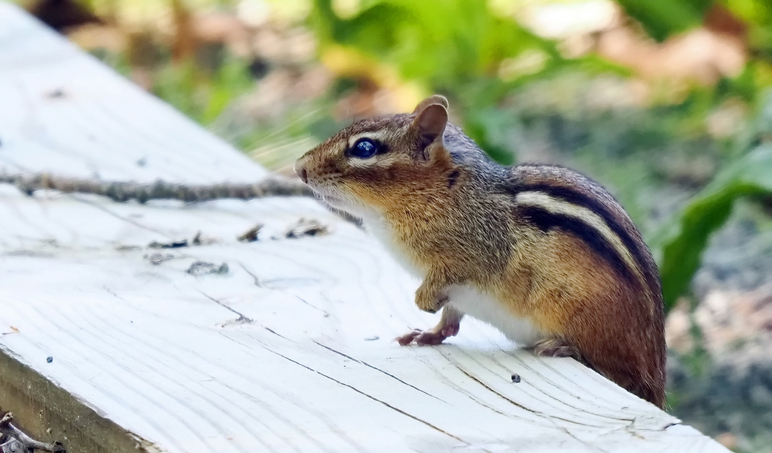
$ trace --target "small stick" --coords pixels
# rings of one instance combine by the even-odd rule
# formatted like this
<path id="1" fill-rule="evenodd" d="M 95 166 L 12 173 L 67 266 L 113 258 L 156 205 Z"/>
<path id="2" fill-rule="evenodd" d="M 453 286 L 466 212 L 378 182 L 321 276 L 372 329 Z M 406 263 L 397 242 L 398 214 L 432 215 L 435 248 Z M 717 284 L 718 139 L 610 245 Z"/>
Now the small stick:
<path id="1" fill-rule="evenodd" d="M 40 173 L 28 175 L 0 172 L 0 183 L 12 184 L 27 195 L 32 195 L 35 190 L 51 189 L 66 193 L 81 193 L 101 195 L 119 202 L 125 202 L 134 199 L 141 203 L 154 199 L 174 199 L 190 202 L 198 202 L 226 198 L 250 199 L 271 196 L 313 196 L 312 192 L 302 181 L 276 176 L 271 176 L 251 184 L 233 184 L 223 183 L 208 185 L 191 185 L 168 183 L 161 180 L 146 184 L 131 182 L 101 181 L 96 179 L 70 178 L 44 173 Z"/>
<path id="2" fill-rule="evenodd" d="M 132 182 L 102 181 L 96 179 L 72 178 L 44 173 L 28 174 L 10 173 L 0 170 L 0 184 L 11 184 L 30 197 L 37 190 L 53 189 L 64 193 L 77 193 L 101 195 L 118 202 L 125 202 L 133 199 L 142 204 L 152 199 L 173 199 L 188 202 L 200 202 L 226 198 L 233 198 L 246 200 L 271 196 L 294 196 L 315 197 L 313 191 L 305 184 L 298 180 L 279 176 L 270 176 L 251 184 L 236 184 L 222 183 L 207 185 L 191 185 L 168 183 L 161 180 L 145 184 Z M 361 220 L 345 212 L 327 207 L 343 219 L 361 227 Z"/>

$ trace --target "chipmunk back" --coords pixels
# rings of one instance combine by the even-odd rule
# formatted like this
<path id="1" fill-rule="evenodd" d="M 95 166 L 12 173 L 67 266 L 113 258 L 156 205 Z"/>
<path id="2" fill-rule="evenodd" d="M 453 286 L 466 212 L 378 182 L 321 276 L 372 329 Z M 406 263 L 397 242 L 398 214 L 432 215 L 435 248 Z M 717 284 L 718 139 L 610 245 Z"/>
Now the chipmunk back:
<path id="1" fill-rule="evenodd" d="M 443 309 L 439 324 L 430 330 L 411 332 L 398 338 L 400 344 L 437 344 L 458 333 L 461 319 L 466 314 L 492 324 L 513 340 L 543 355 L 575 357 L 626 389 L 662 408 L 664 404 L 665 352 L 663 303 L 657 268 L 638 230 L 619 203 L 598 184 L 571 169 L 548 165 L 501 166 L 489 160 L 483 151 L 456 126 L 448 123 L 447 101 L 439 95 L 424 100 L 412 114 L 399 114 L 355 122 L 303 156 L 296 164 L 297 173 L 325 203 L 359 217 L 407 270 L 423 280 L 414 300 L 420 309 L 431 312 Z"/>

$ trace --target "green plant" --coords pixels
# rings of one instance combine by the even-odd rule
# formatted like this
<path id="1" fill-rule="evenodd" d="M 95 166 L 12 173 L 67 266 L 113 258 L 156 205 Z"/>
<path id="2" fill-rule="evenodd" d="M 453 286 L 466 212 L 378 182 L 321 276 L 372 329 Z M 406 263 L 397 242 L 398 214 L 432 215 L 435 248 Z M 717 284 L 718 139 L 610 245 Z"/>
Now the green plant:
<path id="1" fill-rule="evenodd" d="M 553 41 L 535 35 L 511 18 L 498 15 L 485 0 L 448 1 L 444 0 L 363 0 L 360 9 L 350 17 L 341 17 L 334 11 L 332 0 L 315 0 L 309 22 L 320 41 L 321 53 L 333 46 L 343 46 L 396 70 L 401 79 L 416 84 L 425 92 L 440 92 L 452 96 L 458 111 L 469 112 L 464 119 L 466 131 L 495 159 L 503 163 L 513 163 L 513 153 L 503 145 L 500 132 L 503 120 L 496 107 L 504 96 L 527 83 L 569 70 L 593 72 L 606 71 L 625 73 L 623 69 L 594 56 L 571 59 L 564 58 Z M 381 65 L 372 71 L 381 71 Z"/>
<path id="2" fill-rule="evenodd" d="M 710 235 L 721 227 L 728 219 L 735 201 L 742 197 L 772 197 L 772 143 L 765 143 L 758 146 L 746 155 L 738 159 L 719 172 L 711 182 L 677 215 L 668 222 L 651 241 L 655 248 L 661 250 L 660 269 L 667 310 L 671 309 L 679 296 L 685 292 L 700 264 L 701 257 L 706 247 Z"/>
<path id="3" fill-rule="evenodd" d="M 730 215 L 735 201 L 742 197 L 772 197 L 772 144 L 759 143 L 759 138 L 769 133 L 772 122 L 772 96 L 763 97 L 764 89 L 772 80 L 772 8 L 768 0 L 682 0 L 665 2 L 644 0 L 617 0 L 628 15 L 639 22 L 644 30 L 654 39 L 661 41 L 710 21 L 709 14 L 720 24 L 730 24 L 736 37 L 747 47 L 749 59 L 743 72 L 737 77 L 723 79 L 708 96 L 702 96 L 702 110 L 706 112 L 726 99 L 735 97 L 763 108 L 755 124 L 727 146 L 728 165 L 677 214 L 664 225 L 650 242 L 658 252 L 666 309 L 672 308 L 678 297 L 687 292 L 690 283 L 699 266 L 710 236 L 724 224 Z"/>
<path id="4" fill-rule="evenodd" d="M 539 52 L 539 57 L 532 57 L 534 70 L 562 59 L 553 42 L 537 37 L 511 19 L 499 17 L 490 10 L 485 0 L 454 1 L 426 0 L 419 2 L 408 0 L 392 0 L 364 1 L 361 10 L 351 18 L 340 18 L 333 9 L 331 0 L 315 0 L 311 23 L 323 45 L 333 43 L 354 47 L 381 61 L 395 66 L 406 80 L 417 80 L 435 87 L 454 87 L 475 77 L 491 77 L 497 75 L 502 61 L 522 55 L 526 51 Z"/>
<path id="5" fill-rule="evenodd" d="M 235 58 L 226 58 L 213 74 L 209 74 L 201 70 L 192 59 L 179 64 L 168 64 L 159 69 L 154 75 L 152 90 L 154 94 L 168 102 L 185 114 L 201 124 L 210 125 L 235 98 L 247 92 L 254 86 L 254 82 L 250 77 L 246 67 L 246 63 Z"/>
<path id="6" fill-rule="evenodd" d="M 624 8 L 626 13 L 639 22 L 650 36 L 659 41 L 663 41 L 668 37 L 674 34 L 685 31 L 698 25 L 702 22 L 704 14 L 715 0 L 679 0 L 675 1 L 629 0 L 616 0 Z"/>
<path id="7" fill-rule="evenodd" d="M 629 16 L 638 21 L 650 36 L 660 41 L 711 21 L 720 28 L 724 27 L 747 48 L 748 64 L 740 76 L 720 83 L 716 94 L 737 95 L 750 102 L 755 100 L 754 95 L 761 93 L 763 88 L 772 84 L 772 4 L 767 0 L 683 0 L 663 1 L 641 0 L 617 0 Z"/>

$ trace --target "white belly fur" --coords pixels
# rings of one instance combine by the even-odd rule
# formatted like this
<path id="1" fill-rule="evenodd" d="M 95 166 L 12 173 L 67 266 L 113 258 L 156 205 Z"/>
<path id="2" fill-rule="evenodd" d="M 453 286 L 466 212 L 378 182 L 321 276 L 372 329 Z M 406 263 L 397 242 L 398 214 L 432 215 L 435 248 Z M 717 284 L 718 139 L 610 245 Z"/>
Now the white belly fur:
<path id="1" fill-rule="evenodd" d="M 490 296 L 481 292 L 473 287 L 465 285 L 453 285 L 448 290 L 449 300 L 448 304 L 468 315 L 490 324 L 498 329 L 510 339 L 522 346 L 531 346 L 541 339 L 546 338 L 546 334 L 542 331 L 529 320 L 517 317 L 503 307 L 501 303 Z"/>
<path id="2" fill-rule="evenodd" d="M 475 288 L 467 285 L 452 285 L 448 290 L 449 304 L 467 315 L 487 323 L 500 330 L 506 337 L 522 346 L 531 346 L 541 339 L 546 338 L 546 334 L 533 324 L 530 320 L 523 318 L 518 318 L 504 308 L 500 303 L 490 296 L 481 292 Z M 417 269 L 406 255 L 400 251 L 400 247 L 393 238 L 390 230 L 381 217 L 369 212 L 359 212 L 365 222 L 367 228 L 386 248 L 402 267 L 414 276 L 421 279 L 425 277 L 424 273 Z"/>

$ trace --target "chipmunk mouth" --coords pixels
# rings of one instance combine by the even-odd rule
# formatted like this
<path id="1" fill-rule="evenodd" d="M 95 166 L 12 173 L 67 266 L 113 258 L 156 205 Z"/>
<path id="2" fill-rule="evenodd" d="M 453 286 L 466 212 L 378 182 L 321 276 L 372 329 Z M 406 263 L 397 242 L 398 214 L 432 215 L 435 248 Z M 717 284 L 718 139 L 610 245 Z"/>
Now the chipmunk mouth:
<path id="1" fill-rule="evenodd" d="M 317 187 L 313 185 L 309 184 L 313 191 L 316 198 L 334 210 L 340 211 L 356 218 L 361 218 L 367 215 L 373 216 L 372 208 L 357 202 L 355 197 L 335 189 L 326 189 Z"/>
<path id="2" fill-rule="evenodd" d="M 306 183 L 312 190 L 316 198 L 325 204 L 332 208 L 360 218 L 364 214 L 362 213 L 371 211 L 368 206 L 363 205 L 357 201 L 357 197 L 343 189 L 332 184 L 328 185 L 309 179 Z"/>
<path id="3" fill-rule="evenodd" d="M 331 190 L 320 187 L 316 184 L 308 183 L 314 194 L 318 199 L 327 204 L 333 207 L 340 209 L 347 210 L 348 205 L 341 196 Z"/>

